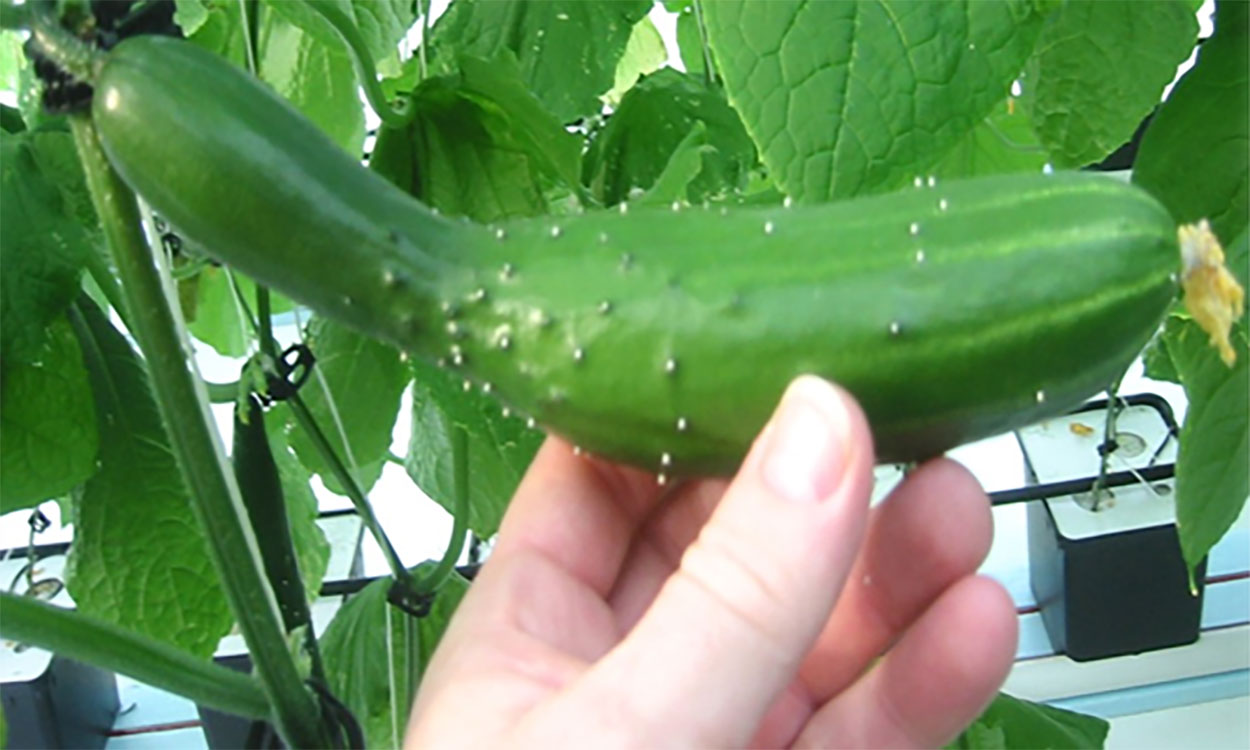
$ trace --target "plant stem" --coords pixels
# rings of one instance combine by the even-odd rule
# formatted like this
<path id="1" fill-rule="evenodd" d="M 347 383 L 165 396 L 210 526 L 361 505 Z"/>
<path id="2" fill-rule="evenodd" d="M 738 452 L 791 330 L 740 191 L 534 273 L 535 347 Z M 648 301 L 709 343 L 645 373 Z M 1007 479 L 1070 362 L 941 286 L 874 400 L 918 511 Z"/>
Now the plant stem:
<path id="1" fill-rule="evenodd" d="M 261 352 L 276 362 L 279 353 L 273 334 L 270 289 L 258 283 L 255 288 L 257 308 L 258 337 Z"/>
<path id="2" fill-rule="evenodd" d="M 417 0 L 419 10 L 421 15 L 422 29 L 421 43 L 418 49 L 419 61 L 419 81 L 423 82 L 428 78 L 427 55 L 426 49 L 428 44 L 430 28 L 429 21 L 429 0 Z"/>
<path id="3" fill-rule="evenodd" d="M 704 61 L 705 82 L 709 85 L 715 84 L 715 78 L 711 54 L 701 7 L 701 0 L 693 0 L 692 6 L 700 39 L 700 43 Z"/>
<path id="4" fill-rule="evenodd" d="M 56 21 L 54 2 L 28 2 L 24 7 L 29 7 L 26 17 L 31 33 L 28 43 L 36 52 L 50 60 L 63 70 L 82 81 L 89 81 L 94 78 L 95 69 L 103 58 L 102 53 L 76 37 Z"/>
<path id="5" fill-rule="evenodd" d="M 28 644 L 129 676 L 143 683 L 183 696 L 207 707 L 254 719 L 271 719 L 269 701 L 254 678 L 191 655 L 177 648 L 72 610 L 61 608 L 27 597 L 4 592 L 0 594 L 4 616 L 0 621 L 0 631 L 4 638 Z"/>
<path id="6" fill-rule="evenodd" d="M 1108 402 L 1104 427 L 1104 440 L 1100 447 L 1100 465 L 1099 474 L 1091 489 L 1090 510 L 1095 512 L 1100 511 L 1104 495 L 1108 492 L 1106 488 L 1106 478 L 1108 474 L 1111 454 L 1116 450 L 1116 423 L 1121 407 L 1118 391 L 1122 375 L 1114 380 L 1107 388 Z"/>
<path id="7" fill-rule="evenodd" d="M 381 549 L 394 578 L 411 587 L 412 575 L 403 565 L 396 551 L 385 533 L 357 481 L 338 456 L 297 392 L 285 401 L 299 424 L 323 458 L 329 465 L 335 477 L 343 487 L 361 519 Z"/>
<path id="8" fill-rule="evenodd" d="M 137 201 L 108 162 L 90 119 L 75 115 L 70 122 L 92 199 L 117 267 L 127 308 L 136 312 L 132 331 L 147 361 L 154 393 L 195 510 L 226 594 L 252 658 L 257 676 L 270 700 L 277 729 L 291 747 L 330 747 L 332 736 L 321 722 L 319 705 L 307 688 L 288 645 L 274 594 L 265 577 L 259 549 L 207 404 L 201 397 L 189 344 L 174 317 L 152 252 L 148 249 L 142 232 Z"/>
<path id="9" fill-rule="evenodd" d="M 396 551 L 383 530 L 355 476 L 342 461 L 298 393 L 294 393 L 285 400 L 301 428 L 306 433 L 318 452 L 328 464 L 382 551 L 394 578 L 411 587 L 412 576 L 403 565 Z M 269 289 L 257 284 L 258 317 L 253 318 L 235 286 L 235 293 L 246 320 L 251 325 L 259 340 L 263 356 L 262 366 L 270 372 L 278 356 L 276 342 L 273 336 L 269 308 Z"/>
<path id="10" fill-rule="evenodd" d="M 128 330 L 132 329 L 132 320 L 126 307 L 124 296 L 120 286 L 113 272 L 109 267 L 104 252 L 91 247 L 87 253 L 86 268 L 92 279 L 121 319 Z"/>
<path id="11" fill-rule="evenodd" d="M 438 590 L 453 571 L 463 549 L 468 530 L 469 500 L 468 445 L 467 432 L 461 425 L 454 425 L 451 448 L 454 462 L 454 504 L 453 527 L 448 545 L 442 558 L 435 568 L 418 582 L 417 590 L 419 594 L 432 594 Z"/>
<path id="12" fill-rule="evenodd" d="M 387 100 L 379 82 L 371 54 L 354 22 L 335 3 L 324 0 L 309 0 L 308 5 L 333 27 L 348 47 L 368 103 L 386 127 L 397 129 L 405 127 L 415 118 L 415 107 L 410 97 L 404 97 L 395 105 Z"/>

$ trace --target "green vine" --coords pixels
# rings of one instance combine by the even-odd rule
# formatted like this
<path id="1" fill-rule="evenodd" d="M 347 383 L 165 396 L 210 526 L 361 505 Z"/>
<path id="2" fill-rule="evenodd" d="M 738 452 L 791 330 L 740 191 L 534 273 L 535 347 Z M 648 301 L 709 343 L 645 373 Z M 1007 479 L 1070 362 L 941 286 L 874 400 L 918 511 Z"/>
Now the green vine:
<path id="1" fill-rule="evenodd" d="M 185 345 L 185 332 L 178 327 L 153 256 L 143 236 L 137 200 L 108 163 L 90 119 L 80 116 L 71 118 L 71 126 L 92 199 L 121 279 L 126 309 L 145 312 L 135 316 L 133 332 L 148 363 L 154 392 L 174 450 L 225 592 L 253 660 L 258 677 L 270 699 L 277 728 L 289 744 L 307 747 L 331 747 L 331 736 L 321 722 L 318 703 L 304 685 L 304 678 L 288 647 L 278 607 L 263 570 L 258 545 L 214 427 L 208 405 L 202 398 Z"/>
<path id="2" fill-rule="evenodd" d="M 26 596 L 0 592 L 3 614 L 0 620 L 0 632 L 4 638 L 31 645 L 126 675 L 146 684 L 183 696 L 210 708 L 253 719 L 271 719 L 269 700 L 255 678 L 196 657 L 174 647 L 77 612 L 48 604 Z"/>
<path id="3" fill-rule="evenodd" d="M 325 0 L 309 0 L 308 5 L 333 27 L 347 45 L 368 103 L 386 127 L 397 129 L 403 128 L 412 122 L 415 116 L 415 107 L 411 97 L 403 97 L 396 104 L 388 101 L 378 79 L 372 56 L 354 22 L 334 2 Z"/>

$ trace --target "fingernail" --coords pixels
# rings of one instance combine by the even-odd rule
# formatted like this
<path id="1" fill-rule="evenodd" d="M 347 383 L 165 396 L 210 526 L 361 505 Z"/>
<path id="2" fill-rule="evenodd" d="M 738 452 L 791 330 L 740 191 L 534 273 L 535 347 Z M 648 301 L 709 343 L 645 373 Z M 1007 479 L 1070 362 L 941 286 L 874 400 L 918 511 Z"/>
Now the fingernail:
<path id="1" fill-rule="evenodd" d="M 816 377 L 805 376 L 792 383 L 773 418 L 766 440 L 761 470 L 764 481 L 777 494 L 798 502 L 818 502 L 828 497 L 839 484 L 845 467 L 846 442 L 848 419 L 840 396 L 833 386 Z"/>

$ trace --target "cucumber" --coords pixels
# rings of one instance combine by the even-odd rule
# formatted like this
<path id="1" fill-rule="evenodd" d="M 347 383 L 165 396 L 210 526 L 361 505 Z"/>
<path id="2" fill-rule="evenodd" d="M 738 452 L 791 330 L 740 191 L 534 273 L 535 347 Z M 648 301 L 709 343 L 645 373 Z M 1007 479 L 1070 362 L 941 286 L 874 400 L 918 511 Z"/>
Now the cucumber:
<path id="1" fill-rule="evenodd" d="M 350 158 L 266 87 L 214 56 L 175 39 L 135 38 L 118 45 L 98 74 L 93 112 L 106 152 L 121 175 L 185 236 L 219 259 L 323 313 L 464 374 L 465 386 L 490 390 L 510 409 L 598 455 L 672 475 L 733 472 L 787 383 L 799 373 L 817 373 L 847 386 L 868 413 L 880 462 L 920 460 L 955 446 L 1062 413 L 1109 384 L 1141 350 L 1176 294 L 1179 257 L 1175 225 L 1163 207 L 1134 186 L 1092 174 L 1016 175 L 921 185 L 898 193 L 815 206 L 603 212 L 482 227 L 438 216 Z"/>

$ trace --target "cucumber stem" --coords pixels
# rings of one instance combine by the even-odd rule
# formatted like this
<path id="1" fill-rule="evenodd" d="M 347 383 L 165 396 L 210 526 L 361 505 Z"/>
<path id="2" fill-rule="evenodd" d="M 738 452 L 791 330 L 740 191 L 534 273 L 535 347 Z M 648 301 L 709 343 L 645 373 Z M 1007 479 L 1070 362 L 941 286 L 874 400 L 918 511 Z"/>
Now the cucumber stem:
<path id="1" fill-rule="evenodd" d="M 137 199 L 108 163 L 91 120 L 81 115 L 69 118 L 90 193 L 120 277 L 127 310 L 137 311 L 132 332 L 146 358 L 155 396 L 196 515 L 259 678 L 271 703 L 275 725 L 289 746 L 330 747 L 333 736 L 321 722 L 319 705 L 307 688 L 287 642 L 275 596 L 265 576 L 259 548 L 207 405 L 200 395 L 184 331 L 180 329 L 167 299 L 154 254 L 148 247 L 142 231 Z"/>
<path id="2" fill-rule="evenodd" d="M 331 471 L 344 489 L 361 519 L 381 549 L 393 577 L 412 591 L 412 575 L 403 565 L 396 551 L 381 526 L 358 482 L 339 457 L 297 392 L 291 395 L 286 402 L 300 427 L 304 431 L 320 454 L 330 465 Z"/>
<path id="3" fill-rule="evenodd" d="M 269 700 L 254 678 L 192 655 L 175 647 L 78 612 L 42 602 L 26 596 L 0 592 L 4 616 L 0 621 L 0 631 L 4 638 L 34 646 L 131 677 L 141 682 L 185 697 L 205 706 L 229 713 L 255 719 L 270 719 Z"/>
<path id="4" fill-rule="evenodd" d="M 354 22 L 334 3 L 323 0 L 309 0 L 308 5 L 330 24 L 347 45 L 368 103 L 385 126 L 394 129 L 404 128 L 413 121 L 416 111 L 411 97 L 403 97 L 396 106 L 387 100 L 379 82 L 371 54 Z"/>
<path id="5" fill-rule="evenodd" d="M 419 595 L 431 596 L 442 586 L 453 571 L 463 549 L 468 529 L 469 501 L 469 483 L 468 460 L 469 447 L 466 430 L 460 425 L 454 425 L 451 448 L 453 457 L 454 483 L 454 504 L 453 527 L 448 545 L 441 560 L 429 574 L 418 581 L 416 589 Z"/>
<path id="6" fill-rule="evenodd" d="M 29 7 L 25 19 L 31 33 L 28 43 L 34 51 L 50 60 L 60 68 L 81 81 L 91 81 L 94 77 L 97 66 L 102 62 L 104 55 L 92 46 L 81 40 L 59 24 L 55 15 L 54 2 L 29 2 L 24 7 Z"/>
<path id="7" fill-rule="evenodd" d="M 381 526 L 356 478 L 340 458 L 298 393 L 292 393 L 286 401 L 290 410 L 321 456 L 330 466 L 332 472 L 343 487 L 358 514 L 382 551 L 393 576 L 407 588 L 412 589 L 412 575 L 403 565 L 396 551 Z M 270 317 L 270 300 L 268 288 L 257 284 L 258 317 L 253 317 L 237 286 L 232 287 L 243 316 L 259 339 L 263 356 L 262 365 L 267 375 L 277 375 L 273 363 L 277 361 L 278 354 Z"/>

